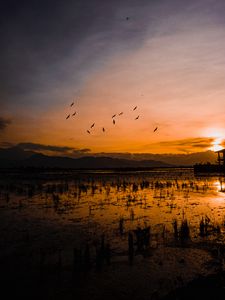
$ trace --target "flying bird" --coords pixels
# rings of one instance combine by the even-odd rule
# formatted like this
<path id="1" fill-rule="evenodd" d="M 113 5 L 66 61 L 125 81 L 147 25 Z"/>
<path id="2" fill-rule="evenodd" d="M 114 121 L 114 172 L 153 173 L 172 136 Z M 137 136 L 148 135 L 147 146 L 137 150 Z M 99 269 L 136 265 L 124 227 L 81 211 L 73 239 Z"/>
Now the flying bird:
<path id="1" fill-rule="evenodd" d="M 105 132 L 105 128 L 103 126 L 102 131 Z"/>
<path id="2" fill-rule="evenodd" d="M 116 117 L 116 115 L 115 113 L 112 117 L 112 118 Z"/>
<path id="3" fill-rule="evenodd" d="M 71 115 L 74 116 L 76 115 L 76 112 L 75 112 Z"/>
<path id="4" fill-rule="evenodd" d="M 71 108 L 74 104 L 74 103 L 73 101 L 70 106 Z"/>
<path id="5" fill-rule="evenodd" d="M 87 130 L 87 133 L 90 134 L 90 132 L 91 131 Z"/>
<path id="6" fill-rule="evenodd" d="M 139 114 L 135 119 L 135 120 L 139 119 Z"/>
<path id="7" fill-rule="evenodd" d="M 115 120 L 113 118 L 113 123 L 115 126 Z"/>
<path id="8" fill-rule="evenodd" d="M 131 18 L 127 17 L 126 16 L 126 20 L 129 20 Z"/>
<path id="9" fill-rule="evenodd" d="M 91 126 L 91 128 L 93 128 L 95 124 L 94 122 Z"/>
<path id="10" fill-rule="evenodd" d="M 124 113 L 122 112 L 120 112 L 119 115 L 120 116 Z"/>
<path id="11" fill-rule="evenodd" d="M 133 109 L 133 111 L 137 109 L 137 107 L 136 105 Z"/>
<path id="12" fill-rule="evenodd" d="M 70 116 L 70 113 L 66 118 L 67 120 Z"/>
<path id="13" fill-rule="evenodd" d="M 159 127 L 156 127 L 153 132 L 155 132 L 158 128 Z"/>

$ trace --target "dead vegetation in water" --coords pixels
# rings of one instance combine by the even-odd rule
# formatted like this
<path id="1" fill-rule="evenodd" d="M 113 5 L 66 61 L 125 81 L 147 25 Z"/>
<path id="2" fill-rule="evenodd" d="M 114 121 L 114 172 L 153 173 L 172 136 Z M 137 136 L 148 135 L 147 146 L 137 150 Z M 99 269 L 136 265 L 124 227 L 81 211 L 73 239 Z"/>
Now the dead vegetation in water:
<path id="1" fill-rule="evenodd" d="M 37 211 L 46 213 L 46 219 L 50 222 L 80 226 L 84 236 L 84 241 L 65 246 L 65 240 L 57 242 L 57 246 L 48 247 L 32 248 L 31 244 L 43 234 L 52 239 L 48 232 L 32 232 L 32 227 L 25 225 L 20 234 L 15 230 L 14 236 L 21 241 L 15 243 L 16 248 L 20 243 L 20 250 L 31 249 L 24 257 L 19 259 L 13 258 L 21 269 L 30 272 L 42 282 L 54 279 L 57 284 L 69 277 L 76 282 L 92 273 L 104 274 L 114 268 L 121 268 L 121 265 L 135 267 L 143 260 L 154 259 L 154 263 L 160 268 L 171 261 L 171 256 L 159 256 L 170 248 L 182 250 L 188 249 L 198 249 L 208 251 L 221 268 L 224 258 L 224 246 L 223 242 L 225 227 L 224 219 L 220 222 L 215 222 L 215 218 L 206 214 L 195 217 L 196 222 L 186 213 L 188 204 L 193 211 L 198 205 L 192 198 L 196 195 L 206 195 L 212 188 L 208 182 L 202 183 L 193 179 L 175 178 L 168 180 L 164 178 L 139 178 L 127 177 L 93 178 L 86 178 L 72 181 L 60 180 L 56 182 L 27 182 L 23 184 L 15 182 L 0 184 L 1 212 L 6 212 L 27 218 L 27 224 L 32 221 L 34 216 L 30 210 Z M 172 262 L 182 266 L 186 264 L 186 259 L 177 255 L 177 260 Z M 158 225 L 154 213 L 162 212 L 158 216 L 161 220 Z M 114 216 L 107 214 L 110 209 L 115 212 Z M 6 242 L 8 233 L 4 233 Z M 19 219 L 14 218 L 19 225 Z M 7 268 L 7 259 L 4 264 Z M 4 244 L 10 248 L 9 243 Z M 157 253 L 161 254 L 155 259 Z"/>

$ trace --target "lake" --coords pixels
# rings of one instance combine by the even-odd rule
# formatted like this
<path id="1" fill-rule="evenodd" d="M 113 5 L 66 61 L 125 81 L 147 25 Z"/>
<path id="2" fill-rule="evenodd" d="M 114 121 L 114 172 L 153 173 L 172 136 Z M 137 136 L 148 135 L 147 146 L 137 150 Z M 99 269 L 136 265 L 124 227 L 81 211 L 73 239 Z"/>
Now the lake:
<path id="1" fill-rule="evenodd" d="M 115 271 L 125 275 L 130 264 L 134 265 L 133 270 L 137 267 L 142 277 L 150 271 L 143 270 L 145 263 L 143 259 L 151 260 L 153 278 L 151 292 L 158 286 L 158 281 L 163 279 L 167 284 L 161 291 L 163 297 L 169 291 L 179 286 L 180 282 L 168 285 L 168 272 L 171 272 L 170 277 L 176 279 L 177 272 L 181 274 L 183 284 L 194 278 L 197 274 L 207 274 L 215 271 L 215 263 L 210 270 L 204 265 L 214 257 L 210 251 L 216 244 L 216 258 L 218 254 L 218 245 L 224 245 L 225 215 L 225 192 L 224 176 L 219 175 L 211 176 L 196 176 L 192 169 L 159 169 L 148 171 L 58 171 L 39 172 L 29 173 L 16 171 L 2 174 L 0 180 L 0 203 L 1 259 L 5 261 L 7 270 L 14 270 L 15 259 L 23 271 L 25 267 L 35 276 L 39 273 L 42 263 L 50 269 L 60 265 L 65 267 L 63 278 L 67 278 L 74 265 L 74 261 L 82 260 L 79 272 L 84 272 L 80 269 L 103 269 L 110 278 Z M 94 274 L 91 286 L 96 286 L 101 281 L 93 270 Z M 184 271 L 176 261 L 187 261 Z M 104 247 L 105 252 L 101 258 L 101 251 Z M 95 291 L 96 300 L 100 294 Z M 159 269 L 165 268 L 163 275 Z M 194 268 L 193 260 L 198 262 Z M 185 255 L 184 249 L 188 249 Z M 154 264 L 159 267 L 153 268 Z M 47 277 L 52 278 L 53 274 Z"/>

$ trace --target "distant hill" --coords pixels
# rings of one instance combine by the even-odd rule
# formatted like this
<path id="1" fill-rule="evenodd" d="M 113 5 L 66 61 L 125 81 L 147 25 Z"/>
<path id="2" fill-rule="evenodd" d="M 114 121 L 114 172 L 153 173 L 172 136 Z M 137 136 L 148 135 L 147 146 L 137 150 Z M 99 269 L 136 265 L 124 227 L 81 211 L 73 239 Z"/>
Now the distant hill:
<path id="1" fill-rule="evenodd" d="M 16 167 L 24 167 L 47 168 L 62 168 L 85 169 L 93 169 L 116 168 L 138 168 L 165 167 L 169 167 L 172 165 L 158 161 L 148 160 L 138 161 L 105 157 L 93 157 L 89 156 L 75 159 L 66 157 L 60 157 L 48 156 L 41 154 L 34 154 L 27 159 L 19 160 L 2 160 L 3 165 L 2 163 L 1 167 L 9 168 Z"/>
<path id="2" fill-rule="evenodd" d="M 16 146 L 17 147 L 5 148 L 0 148 L 0 168 L 7 168 L 18 167 L 18 163 L 29 158 L 33 155 L 35 154 L 35 152 L 29 151 L 25 151 L 21 148 Z"/>
<path id="3" fill-rule="evenodd" d="M 15 147 L 7 148 L 0 148 L 0 160 L 23 160 L 28 158 L 35 154 L 35 152 L 31 151 L 26 151 L 21 148 L 22 147 L 16 146 Z"/>
<path id="4" fill-rule="evenodd" d="M 199 152 L 187 154 L 163 154 L 141 153 L 107 153 L 108 156 L 115 158 L 120 158 L 132 160 L 154 160 L 178 166 L 192 166 L 197 163 L 215 163 L 217 159 L 217 155 L 215 152 L 211 151 L 205 151 L 203 152 Z M 106 153 L 105 153 L 101 153 L 96 155 L 101 156 L 106 155 Z"/>
<path id="5" fill-rule="evenodd" d="M 57 156 L 49 156 L 31 151 L 26 151 L 18 147 L 11 147 L 13 148 L 0 149 L 0 167 L 3 168 L 33 167 L 38 168 L 68 168 L 83 169 L 114 168 L 125 168 L 164 167 L 168 167 L 172 165 L 163 162 L 152 160 L 132 160 L 115 158 L 103 156 L 104 157 L 97 157 L 87 156 L 79 158 L 73 158 Z"/>
<path id="6" fill-rule="evenodd" d="M 0 148 L 0 168 L 26 167 L 55 168 L 73 168 L 78 169 L 87 168 L 91 169 L 104 168 L 144 168 L 159 167 L 182 166 L 191 166 L 197 163 L 203 163 L 207 162 L 214 163 L 216 159 L 216 155 L 214 152 L 210 151 L 188 154 L 140 154 L 118 153 L 119 154 L 109 153 L 93 154 L 93 155 L 76 158 L 57 156 L 49 156 L 32 151 L 26 151 L 18 146 L 5 149 Z"/>

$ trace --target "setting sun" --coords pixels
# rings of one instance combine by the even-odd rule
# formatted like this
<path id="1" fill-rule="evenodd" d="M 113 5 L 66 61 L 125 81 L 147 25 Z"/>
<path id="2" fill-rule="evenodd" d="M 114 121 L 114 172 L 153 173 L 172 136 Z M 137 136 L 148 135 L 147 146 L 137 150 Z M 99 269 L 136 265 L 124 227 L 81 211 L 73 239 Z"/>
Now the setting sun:
<path id="1" fill-rule="evenodd" d="M 202 133 L 204 137 L 207 137 L 212 138 L 211 147 L 210 145 L 209 150 L 214 151 L 218 151 L 223 149 L 224 147 L 222 146 L 224 138 L 224 131 L 220 128 L 214 128 L 210 127 L 212 128 L 206 128 Z"/>
<path id="2" fill-rule="evenodd" d="M 222 138 L 218 138 L 214 140 L 212 147 L 210 147 L 210 150 L 214 151 L 218 151 L 223 149 L 222 144 L 221 146 Z"/>

